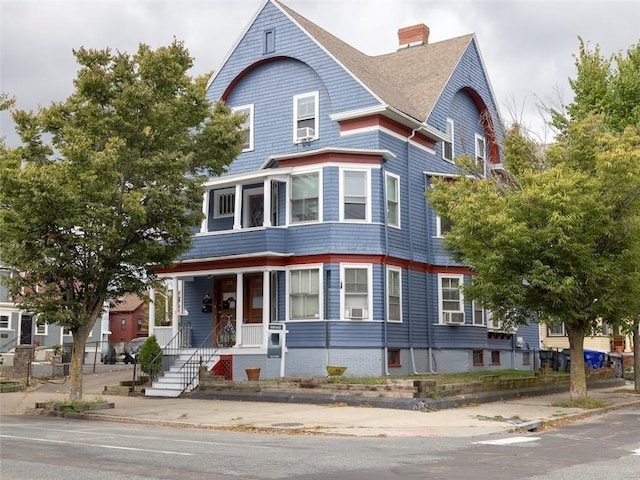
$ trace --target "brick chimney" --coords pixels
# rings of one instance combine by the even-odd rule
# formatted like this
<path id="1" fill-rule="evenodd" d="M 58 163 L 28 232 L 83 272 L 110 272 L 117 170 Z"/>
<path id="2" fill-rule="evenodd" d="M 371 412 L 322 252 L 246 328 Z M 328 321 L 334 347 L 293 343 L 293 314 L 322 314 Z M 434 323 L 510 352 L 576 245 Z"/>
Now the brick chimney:
<path id="1" fill-rule="evenodd" d="M 427 45 L 430 30 L 424 23 L 412 26 L 406 27 L 398 29 L 399 46 L 400 48 L 418 45 Z"/>

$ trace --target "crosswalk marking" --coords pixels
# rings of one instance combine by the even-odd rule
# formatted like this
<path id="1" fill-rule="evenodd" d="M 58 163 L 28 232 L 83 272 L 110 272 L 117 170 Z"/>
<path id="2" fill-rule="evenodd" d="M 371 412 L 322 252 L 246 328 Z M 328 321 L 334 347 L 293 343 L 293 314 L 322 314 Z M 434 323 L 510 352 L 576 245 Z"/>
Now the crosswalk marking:
<path id="1" fill-rule="evenodd" d="M 509 438 L 505 438 L 501 439 L 484 441 L 474 442 L 474 444 L 495 445 L 507 445 L 519 443 L 523 443 L 535 441 L 540 439 L 540 437 L 511 437 Z"/>

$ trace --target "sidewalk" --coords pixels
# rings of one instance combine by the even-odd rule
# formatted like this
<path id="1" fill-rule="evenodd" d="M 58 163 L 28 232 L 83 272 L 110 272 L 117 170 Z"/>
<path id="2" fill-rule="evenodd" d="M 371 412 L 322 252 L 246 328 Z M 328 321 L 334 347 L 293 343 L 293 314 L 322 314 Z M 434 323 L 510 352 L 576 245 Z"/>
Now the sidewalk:
<path id="1" fill-rule="evenodd" d="M 85 374 L 83 389 L 85 401 L 99 397 L 115 404 L 115 409 L 99 410 L 80 416 L 86 419 L 191 428 L 227 429 L 242 431 L 281 431 L 287 433 L 322 434 L 356 436 L 469 437 L 533 429 L 597 414 L 614 409 L 640 406 L 640 396 L 633 393 L 633 385 L 628 382 L 624 387 L 590 389 L 589 396 L 606 402 L 606 408 L 590 410 L 556 407 L 552 403 L 568 400 L 568 392 L 478 404 L 469 399 L 469 403 L 461 407 L 435 411 L 417 411 L 351 406 L 344 404 L 308 404 L 181 398 L 149 398 L 137 396 L 103 395 L 104 387 L 116 385 L 131 375 L 125 371 Z M 67 399 L 68 384 L 63 383 L 49 383 L 26 391 L 0 394 L 0 415 L 31 414 L 36 402 Z"/>

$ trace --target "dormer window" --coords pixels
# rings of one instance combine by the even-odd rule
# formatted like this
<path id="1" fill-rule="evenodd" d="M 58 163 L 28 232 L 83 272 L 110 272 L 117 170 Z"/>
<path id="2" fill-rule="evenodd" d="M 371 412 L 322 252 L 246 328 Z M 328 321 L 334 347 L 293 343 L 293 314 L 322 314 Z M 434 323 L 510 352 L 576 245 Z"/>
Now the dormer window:
<path id="1" fill-rule="evenodd" d="M 318 91 L 310 93 L 295 95 L 293 100 L 294 116 L 294 143 L 304 143 L 318 138 Z"/>

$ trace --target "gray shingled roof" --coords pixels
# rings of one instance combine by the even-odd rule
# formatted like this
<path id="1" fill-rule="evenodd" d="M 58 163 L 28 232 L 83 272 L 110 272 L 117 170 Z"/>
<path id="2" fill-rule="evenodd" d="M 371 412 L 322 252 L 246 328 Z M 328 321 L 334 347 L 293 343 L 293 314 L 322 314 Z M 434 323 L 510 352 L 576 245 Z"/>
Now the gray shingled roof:
<path id="1" fill-rule="evenodd" d="M 276 0 L 272 0 L 323 46 L 355 76 L 386 104 L 422 122 L 426 120 L 464 52 L 473 38 L 473 34 L 466 35 L 426 45 L 414 46 L 379 56 L 369 56 L 349 45 Z"/>

